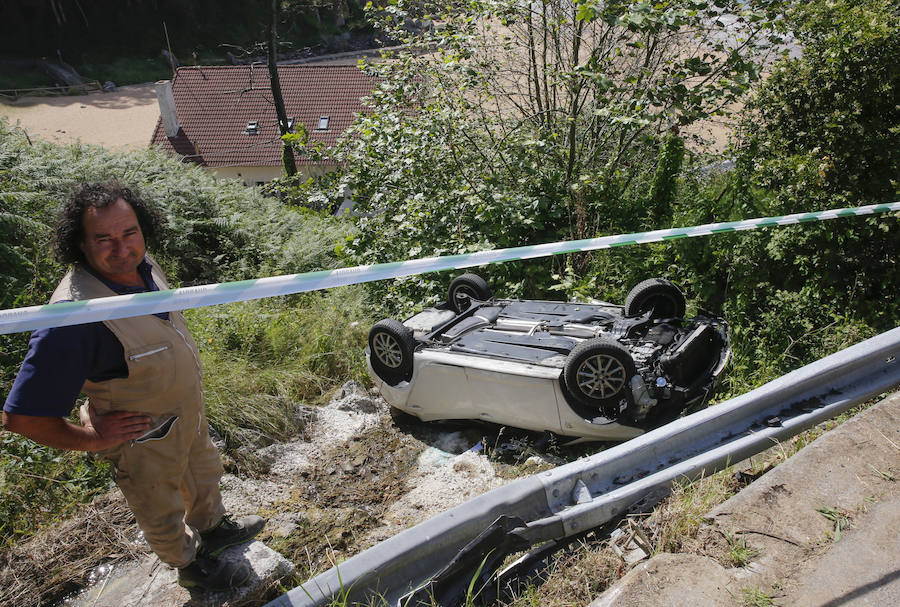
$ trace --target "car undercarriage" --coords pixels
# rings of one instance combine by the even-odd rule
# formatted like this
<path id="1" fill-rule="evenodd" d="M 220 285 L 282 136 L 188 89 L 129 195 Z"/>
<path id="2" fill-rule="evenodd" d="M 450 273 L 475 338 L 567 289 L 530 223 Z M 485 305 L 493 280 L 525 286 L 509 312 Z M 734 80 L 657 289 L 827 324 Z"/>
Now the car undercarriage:
<path id="1" fill-rule="evenodd" d="M 633 288 L 624 306 L 595 301 L 590 303 L 495 299 L 481 278 L 467 273 L 453 282 L 446 304 L 424 310 L 401 323 L 389 318 L 374 325 L 366 355 L 373 376 L 389 403 L 422 419 L 480 419 L 513 426 L 592 438 L 608 435 L 639 434 L 647 428 L 677 417 L 682 411 L 708 399 L 730 354 L 725 321 L 703 314 L 684 319 L 685 300 L 677 286 L 663 279 L 649 279 Z"/>

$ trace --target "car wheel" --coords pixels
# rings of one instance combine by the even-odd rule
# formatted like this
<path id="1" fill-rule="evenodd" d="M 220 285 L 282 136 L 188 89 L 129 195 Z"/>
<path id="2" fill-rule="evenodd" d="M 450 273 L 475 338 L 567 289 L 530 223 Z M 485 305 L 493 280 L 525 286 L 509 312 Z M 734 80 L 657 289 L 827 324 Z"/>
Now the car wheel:
<path id="1" fill-rule="evenodd" d="M 563 372 L 563 377 L 568 393 L 581 404 L 601 410 L 607 417 L 614 418 L 619 415 L 623 398 L 628 402 L 630 379 L 637 373 L 633 359 L 627 350 L 617 342 L 601 338 L 595 338 L 581 343 L 572 350 L 567 359 Z"/>
<path id="2" fill-rule="evenodd" d="M 471 299 L 482 301 L 490 300 L 492 296 L 492 291 L 485 280 L 481 277 L 472 273 L 466 273 L 454 279 L 451 283 L 448 292 L 448 304 L 457 314 L 469 309 Z"/>
<path id="3" fill-rule="evenodd" d="M 409 381 L 412 375 L 415 340 L 412 330 L 393 318 L 380 321 L 373 326 L 369 333 L 368 340 L 371 366 L 377 375 L 388 384 L 393 386 L 402 381 Z"/>
<path id="4" fill-rule="evenodd" d="M 655 278 L 642 281 L 631 290 L 626 299 L 624 312 L 627 317 L 638 316 L 651 312 L 651 318 L 665 318 L 684 317 L 686 306 L 685 297 L 679 288 L 673 282 L 660 278 Z"/>

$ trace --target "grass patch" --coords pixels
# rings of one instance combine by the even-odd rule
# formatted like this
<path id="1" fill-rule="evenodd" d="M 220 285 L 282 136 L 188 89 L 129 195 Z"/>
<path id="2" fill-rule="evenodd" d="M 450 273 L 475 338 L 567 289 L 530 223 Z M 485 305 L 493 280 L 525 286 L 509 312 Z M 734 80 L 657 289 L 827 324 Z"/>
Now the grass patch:
<path id="1" fill-rule="evenodd" d="M 301 571 L 314 575 L 368 547 L 360 542 L 369 530 L 379 526 L 386 509 L 403 494 L 407 477 L 414 470 L 419 454 L 426 448 L 425 444 L 409 436 L 377 427 L 329 449 L 318 465 L 303 473 L 303 482 L 295 487 L 288 501 L 274 505 L 275 512 L 298 513 L 301 517 L 299 527 L 286 537 L 274 538 L 272 544 Z"/>
<path id="2" fill-rule="evenodd" d="M 138 531 L 133 515 L 120 494 L 109 494 L 96 499 L 90 505 L 79 507 L 78 513 L 64 523 L 36 534 L 28 540 L 0 552 L 0 606 L 33 607 L 51 604 L 82 586 L 87 572 L 101 562 L 110 563 L 128 559 L 135 560 L 150 550 L 139 539 Z"/>
<path id="3" fill-rule="evenodd" d="M 686 481 L 673 486 L 671 495 L 656 508 L 644 522 L 644 526 L 653 545 L 654 554 L 665 552 L 693 552 L 696 548 L 693 544 L 705 516 L 712 508 L 728 499 L 740 489 L 740 483 L 736 480 L 732 471 L 730 469 L 701 479 L 692 483 Z"/>
<path id="4" fill-rule="evenodd" d="M 32 535 L 41 528 L 73 515 L 80 505 L 95 496 L 106 492 L 112 482 L 108 464 L 86 453 L 63 451 L 42 446 L 11 432 L 3 432 L 0 436 L 0 537 L 7 547 Z"/>
<path id="5" fill-rule="evenodd" d="M 892 482 L 896 482 L 896 476 L 889 472 L 882 471 L 869 463 L 869 468 L 879 476 L 883 479 Z"/>
<path id="6" fill-rule="evenodd" d="M 736 567 L 744 567 L 750 563 L 753 558 L 759 554 L 759 551 L 750 546 L 744 538 L 736 538 L 729 534 L 726 538 L 729 548 L 727 557 L 732 564 Z"/>
<path id="7" fill-rule="evenodd" d="M 760 589 L 756 587 L 744 587 L 741 591 L 741 604 L 745 607 L 771 607 L 778 604 L 772 598 Z"/>
<path id="8" fill-rule="evenodd" d="M 318 404 L 335 388 L 352 378 L 365 384 L 367 376 L 363 354 L 369 322 L 362 289 L 344 288 L 323 293 L 263 300 L 191 310 L 186 315 L 193 335 L 201 350 L 208 419 L 211 425 L 225 441 L 228 451 L 243 446 L 259 447 L 290 438 L 302 430 L 305 418 L 301 403 Z"/>
<path id="9" fill-rule="evenodd" d="M 852 520 L 849 513 L 836 507 L 823 506 L 815 509 L 820 514 L 833 523 L 833 531 L 828 533 L 829 539 L 837 543 L 842 537 L 844 530 L 848 528 L 852 525 Z"/>
<path id="10" fill-rule="evenodd" d="M 598 549 L 598 545 L 585 542 L 581 544 L 574 550 L 553 561 L 545 582 L 539 586 L 524 587 L 507 605 L 511 607 L 564 607 L 572 605 L 586 605 L 595 599 L 597 595 L 622 575 L 622 562 L 610 548 Z"/>
<path id="11" fill-rule="evenodd" d="M 34 70 L 12 69 L 7 68 L 0 71 L 0 90 L 13 89 L 26 89 L 50 87 L 55 86 L 51 77 L 42 70 Z"/>

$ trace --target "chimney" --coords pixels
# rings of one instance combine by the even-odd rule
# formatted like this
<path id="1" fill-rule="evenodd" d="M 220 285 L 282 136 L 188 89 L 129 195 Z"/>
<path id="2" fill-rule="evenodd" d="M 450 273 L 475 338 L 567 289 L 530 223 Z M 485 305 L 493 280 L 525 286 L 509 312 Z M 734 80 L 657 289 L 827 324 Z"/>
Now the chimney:
<path id="1" fill-rule="evenodd" d="M 173 93 L 171 80 L 159 80 L 155 84 L 160 113 L 167 136 L 170 138 L 177 136 L 180 129 L 180 125 L 177 118 L 175 102 Z"/>

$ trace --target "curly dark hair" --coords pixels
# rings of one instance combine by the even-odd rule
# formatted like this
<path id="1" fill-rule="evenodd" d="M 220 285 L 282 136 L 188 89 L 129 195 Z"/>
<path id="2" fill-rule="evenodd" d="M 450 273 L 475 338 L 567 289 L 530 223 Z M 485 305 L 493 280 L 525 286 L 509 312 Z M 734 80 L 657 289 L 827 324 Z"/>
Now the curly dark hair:
<path id="1" fill-rule="evenodd" d="M 58 261 L 64 264 L 86 263 L 80 245 L 84 241 L 83 217 L 87 207 L 106 208 L 121 198 L 130 205 L 136 214 L 147 247 L 151 248 L 158 243 L 164 224 L 163 216 L 156 208 L 142 198 L 137 191 L 123 186 L 116 180 L 102 183 L 81 183 L 77 185 L 60 209 L 56 229 L 52 243 L 53 252 Z"/>

